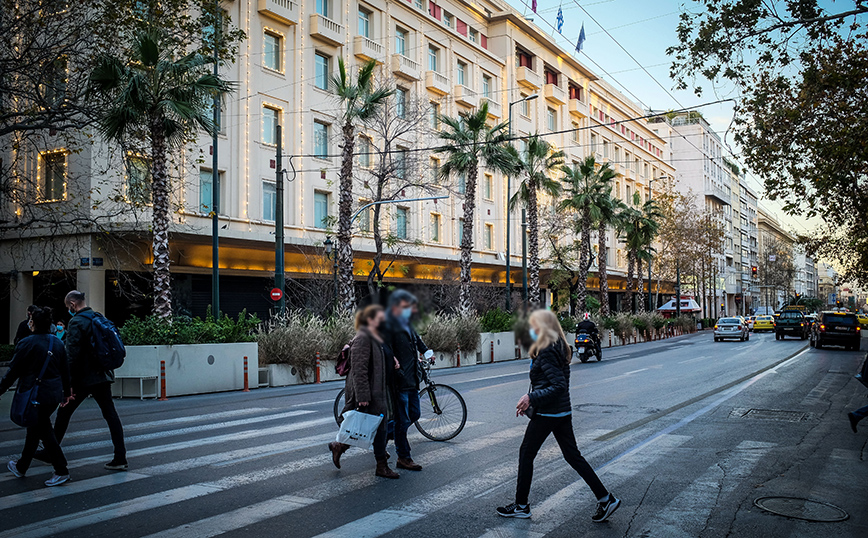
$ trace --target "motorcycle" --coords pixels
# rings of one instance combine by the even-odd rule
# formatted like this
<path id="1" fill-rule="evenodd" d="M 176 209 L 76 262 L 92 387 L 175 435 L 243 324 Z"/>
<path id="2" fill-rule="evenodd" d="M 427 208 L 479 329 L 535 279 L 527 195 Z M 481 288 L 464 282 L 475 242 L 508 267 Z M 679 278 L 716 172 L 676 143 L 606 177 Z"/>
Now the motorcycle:
<path id="1" fill-rule="evenodd" d="M 588 333 L 577 333 L 575 340 L 575 352 L 582 363 L 587 363 L 591 356 L 595 356 L 597 361 L 601 361 L 601 355 L 598 351 L 594 340 Z"/>

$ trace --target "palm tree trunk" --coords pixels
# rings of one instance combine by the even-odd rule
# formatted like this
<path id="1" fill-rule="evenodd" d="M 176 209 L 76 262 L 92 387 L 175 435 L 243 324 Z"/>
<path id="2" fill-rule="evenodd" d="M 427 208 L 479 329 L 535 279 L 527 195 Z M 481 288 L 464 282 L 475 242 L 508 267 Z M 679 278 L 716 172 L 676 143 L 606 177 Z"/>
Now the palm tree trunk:
<path id="1" fill-rule="evenodd" d="M 582 215 L 581 223 L 580 244 L 577 298 L 578 306 L 583 312 L 587 310 L 587 282 L 588 274 L 591 262 L 590 257 L 590 230 L 591 226 L 590 211 L 585 209 Z"/>
<path id="2" fill-rule="evenodd" d="M 636 259 L 634 251 L 630 250 L 628 252 L 628 268 L 626 278 L 626 291 L 624 297 L 624 301 L 622 304 L 622 311 L 629 312 L 633 312 L 633 297 L 634 289 L 633 291 L 635 263 Z"/>
<path id="3" fill-rule="evenodd" d="M 643 272 L 643 266 L 641 257 L 637 257 L 636 266 L 637 264 L 637 312 L 641 313 L 645 312 L 645 300 Z"/>
<path id="4" fill-rule="evenodd" d="M 339 296 L 337 304 L 340 311 L 352 311 L 355 307 L 355 294 L 353 268 L 354 262 L 354 255 L 352 247 L 352 215 L 353 193 L 353 155 L 355 139 L 354 134 L 354 124 L 348 120 L 344 125 L 342 131 L 343 142 L 339 186 L 338 223 L 337 244 Z"/>
<path id="5" fill-rule="evenodd" d="M 539 272 L 540 268 L 539 253 L 539 239 L 538 235 L 539 231 L 538 225 L 537 186 L 533 181 L 529 181 L 528 188 L 528 269 L 528 302 L 531 310 L 537 310 L 540 306 L 540 283 Z"/>
<path id="6" fill-rule="evenodd" d="M 478 169 L 475 162 L 468 171 L 465 194 L 463 231 L 461 245 L 459 307 L 459 314 L 463 316 L 471 316 L 474 311 L 471 286 L 472 282 L 471 273 L 473 241 L 473 227 L 475 208 L 475 197 Z"/>
<path id="7" fill-rule="evenodd" d="M 372 228 L 375 247 L 375 252 L 372 263 L 372 267 L 367 278 L 367 283 L 370 296 L 371 304 L 379 304 L 379 297 L 380 285 L 382 278 L 382 273 L 380 267 L 383 251 L 383 243 L 379 221 L 381 209 L 382 205 L 375 205 L 373 208 L 373 217 Z M 381 193 L 377 198 L 381 200 Z"/>
<path id="8" fill-rule="evenodd" d="M 608 293 L 609 292 L 608 283 L 607 264 L 608 256 L 607 252 L 608 250 L 606 238 L 606 227 L 605 223 L 601 223 L 598 228 L 598 268 L 600 285 L 601 316 L 608 316 L 610 313 L 610 309 Z"/>
<path id="9" fill-rule="evenodd" d="M 170 204 L 167 165 L 167 149 L 163 122 L 156 118 L 151 121 L 150 131 L 152 164 L 153 239 L 153 276 L 154 298 L 153 313 L 157 318 L 168 319 L 172 314 L 171 281 L 169 246 L 169 208 Z"/>

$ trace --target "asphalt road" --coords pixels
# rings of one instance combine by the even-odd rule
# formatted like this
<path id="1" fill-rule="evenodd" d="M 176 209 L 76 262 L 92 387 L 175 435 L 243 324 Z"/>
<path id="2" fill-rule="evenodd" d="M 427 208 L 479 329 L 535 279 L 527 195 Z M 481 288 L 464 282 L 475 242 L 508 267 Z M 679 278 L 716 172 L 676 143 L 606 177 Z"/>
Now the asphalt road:
<path id="1" fill-rule="evenodd" d="M 607 524 L 591 523 L 594 500 L 588 488 L 561 459 L 555 442 L 549 439 L 538 458 L 531 496 L 532 520 L 501 520 L 492 509 L 513 499 L 518 446 L 527 420 L 514 417 L 514 404 L 527 388 L 527 360 L 434 372 L 435 380 L 454 386 L 465 396 L 469 409 L 468 426 L 453 442 L 435 443 L 413 434 L 414 459 L 426 468 L 420 473 L 404 472 L 396 482 L 373 477 L 373 455 L 355 448 L 345 455 L 342 471 L 334 469 L 324 445 L 335 436 L 332 405 L 339 383 L 170 399 L 166 402 L 125 400 L 116 402 L 125 424 L 131 468 L 124 474 L 102 470 L 111 453 L 107 430 L 93 402 L 86 402 L 75 415 L 65 446 L 73 481 L 52 490 L 41 485 L 51 470 L 35 465 L 24 481 L 0 474 L 0 538 L 53 536 L 196 537 L 214 536 L 363 537 L 387 536 L 440 537 L 785 537 L 868 536 L 868 445 L 868 420 L 859 434 L 850 432 L 845 411 L 868 404 L 868 392 L 852 377 L 865 354 L 834 349 L 814 350 L 799 340 L 775 341 L 772 334 L 753 335 L 749 342 L 714 343 L 709 332 L 604 351 L 604 362 L 572 365 L 573 422 L 581 449 L 611 491 L 624 500 L 621 508 Z M 755 498 L 777 495 L 815 499 L 842 507 L 851 517 L 839 523 L 812 523 L 765 513 L 753 506 Z M 0 453 L 13 458 L 23 442 L 23 432 L 5 421 L 0 427 Z M 8 396 L 3 398 L 2 411 L 8 409 Z"/>

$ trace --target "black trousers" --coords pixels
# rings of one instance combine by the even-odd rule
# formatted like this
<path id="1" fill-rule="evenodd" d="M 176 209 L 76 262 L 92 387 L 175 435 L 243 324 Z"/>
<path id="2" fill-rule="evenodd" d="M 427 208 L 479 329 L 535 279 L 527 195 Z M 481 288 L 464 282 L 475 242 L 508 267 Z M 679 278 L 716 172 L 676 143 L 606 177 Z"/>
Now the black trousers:
<path id="1" fill-rule="evenodd" d="M 96 401 L 109 428 L 111 438 L 114 448 L 114 456 L 116 460 L 126 461 L 126 454 L 122 424 L 115 408 L 111 391 L 111 383 L 107 382 L 84 388 L 74 388 L 75 399 L 69 402 L 67 406 L 59 409 L 54 430 L 57 440 L 61 442 L 68 428 L 72 415 L 81 403 L 90 395 Z"/>
<path id="2" fill-rule="evenodd" d="M 516 494 L 516 504 L 528 504 L 528 498 L 532 481 L 534 460 L 543 444 L 550 434 L 553 434 L 567 463 L 576 470 L 582 479 L 589 485 L 597 499 L 606 497 L 608 492 L 590 465 L 581 454 L 577 446 L 572 424 L 572 417 L 551 417 L 535 416 L 528 424 L 525 435 L 520 448 L 518 474 Z"/>
<path id="3" fill-rule="evenodd" d="M 62 476 L 68 474 L 67 461 L 56 438 L 51 422 L 51 417 L 58 405 L 40 407 L 37 424 L 27 428 L 24 447 L 17 464 L 18 472 L 26 473 L 32 462 L 35 453 L 41 440 L 43 444 L 46 458 L 53 466 L 55 474 Z"/>

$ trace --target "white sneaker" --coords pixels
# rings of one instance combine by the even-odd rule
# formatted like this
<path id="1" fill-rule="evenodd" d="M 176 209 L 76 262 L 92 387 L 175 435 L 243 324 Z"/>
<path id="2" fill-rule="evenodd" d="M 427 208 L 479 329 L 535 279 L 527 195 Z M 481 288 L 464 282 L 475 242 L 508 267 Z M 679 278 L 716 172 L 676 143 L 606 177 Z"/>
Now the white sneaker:
<path id="1" fill-rule="evenodd" d="M 7 465 L 7 469 L 17 478 L 23 478 L 24 474 L 20 472 L 17 468 L 17 460 L 10 460 Z"/>
<path id="2" fill-rule="evenodd" d="M 70 480 L 70 475 L 63 475 L 61 476 L 54 474 L 49 480 L 45 481 L 45 485 L 48 487 L 58 486 Z"/>

